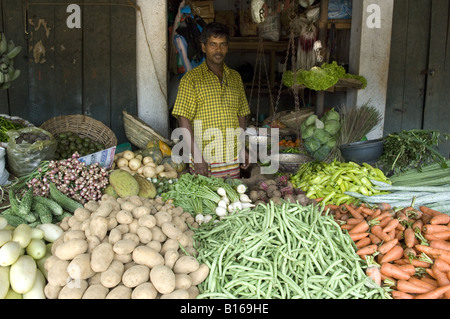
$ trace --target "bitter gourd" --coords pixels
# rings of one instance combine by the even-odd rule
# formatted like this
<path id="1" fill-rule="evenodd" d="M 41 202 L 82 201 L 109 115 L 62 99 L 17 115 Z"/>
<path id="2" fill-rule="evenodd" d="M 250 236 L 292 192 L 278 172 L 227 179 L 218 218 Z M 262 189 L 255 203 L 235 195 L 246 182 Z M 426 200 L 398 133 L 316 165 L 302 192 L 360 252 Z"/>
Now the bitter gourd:
<path id="1" fill-rule="evenodd" d="M 44 224 L 47 223 L 52 223 L 53 219 L 53 215 L 52 212 L 49 207 L 36 201 L 33 201 L 32 206 L 33 211 L 38 214 L 40 222 Z"/>
<path id="2" fill-rule="evenodd" d="M 21 201 L 19 202 L 16 197 L 14 190 L 12 189 L 9 190 L 9 197 L 10 205 L 13 214 L 23 219 L 28 223 L 36 221 L 36 217 L 30 213 L 31 209 L 31 204 L 33 196 L 33 189 L 29 188 L 23 196 Z"/>
<path id="3" fill-rule="evenodd" d="M 58 204 L 58 203 L 51 199 L 46 197 L 40 196 L 35 196 L 34 198 L 33 196 L 33 201 L 44 205 L 48 207 L 51 211 L 53 215 L 62 215 L 64 211 L 61 205 Z"/>
<path id="4" fill-rule="evenodd" d="M 72 213 L 78 208 L 84 208 L 83 204 L 80 203 L 62 193 L 56 186 L 54 183 L 50 183 L 49 187 L 50 197 L 58 203 L 63 209 Z"/>
<path id="5" fill-rule="evenodd" d="M 21 224 L 25 224 L 27 223 L 26 220 L 16 215 L 10 214 L 3 214 L 2 216 L 7 219 L 9 225 L 16 227 Z"/>

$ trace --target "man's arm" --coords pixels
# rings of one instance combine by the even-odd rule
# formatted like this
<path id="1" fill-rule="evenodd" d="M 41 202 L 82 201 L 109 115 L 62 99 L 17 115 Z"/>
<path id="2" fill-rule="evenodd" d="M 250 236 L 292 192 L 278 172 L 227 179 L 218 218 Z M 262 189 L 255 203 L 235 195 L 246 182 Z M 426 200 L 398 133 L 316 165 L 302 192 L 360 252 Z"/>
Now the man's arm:
<path id="1" fill-rule="evenodd" d="M 190 151 L 194 160 L 194 166 L 195 172 L 202 175 L 207 176 L 209 175 L 208 166 L 204 160 L 200 150 L 196 142 L 195 141 L 191 121 L 184 117 L 179 115 L 178 120 L 180 128 L 185 128 L 189 132 L 189 136 L 183 136 L 183 138 L 187 143 L 189 145 Z M 200 154 L 201 160 L 198 164 L 196 161 L 195 154 Z"/>

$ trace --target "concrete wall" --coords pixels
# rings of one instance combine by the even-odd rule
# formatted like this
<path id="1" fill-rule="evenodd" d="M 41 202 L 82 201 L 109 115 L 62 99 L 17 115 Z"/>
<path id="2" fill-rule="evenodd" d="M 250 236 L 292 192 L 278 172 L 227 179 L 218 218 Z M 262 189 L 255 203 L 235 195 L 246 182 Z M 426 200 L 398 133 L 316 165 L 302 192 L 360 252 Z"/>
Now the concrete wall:
<path id="1" fill-rule="evenodd" d="M 353 0 L 352 17 L 352 28 L 350 54 L 350 64 L 349 69 L 350 73 L 363 75 L 367 79 L 368 85 L 366 89 L 362 90 L 350 90 L 347 94 L 347 107 L 360 106 L 367 102 L 378 109 L 383 116 L 383 122 L 368 134 L 368 139 L 375 139 L 383 137 L 384 117 L 385 112 L 390 56 L 391 37 L 392 29 L 393 0 Z"/>
<path id="2" fill-rule="evenodd" d="M 145 122 L 164 137 L 169 137 L 169 117 L 167 95 L 168 44 L 167 43 L 168 34 L 167 17 L 167 1 L 163 0 L 137 0 L 137 5 L 141 8 L 137 13 L 137 89 L 138 114 L 139 118 Z"/>

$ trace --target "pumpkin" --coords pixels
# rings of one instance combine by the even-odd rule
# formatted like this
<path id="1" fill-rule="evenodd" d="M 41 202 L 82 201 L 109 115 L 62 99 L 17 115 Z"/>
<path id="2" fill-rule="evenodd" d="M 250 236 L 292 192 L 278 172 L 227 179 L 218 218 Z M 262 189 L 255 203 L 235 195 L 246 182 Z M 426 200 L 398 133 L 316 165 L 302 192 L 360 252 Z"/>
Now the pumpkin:
<path id="1" fill-rule="evenodd" d="M 162 153 L 163 157 L 170 157 L 172 153 L 172 149 L 164 142 L 161 140 L 159 140 L 159 147 Z"/>
<path id="2" fill-rule="evenodd" d="M 172 157 L 164 157 L 161 162 L 161 166 L 162 165 L 166 163 L 168 164 L 175 169 L 177 173 L 181 173 L 186 167 L 185 163 L 183 162 L 177 163 L 172 160 Z"/>
<path id="3" fill-rule="evenodd" d="M 163 158 L 163 155 L 160 149 L 158 144 L 157 144 L 150 147 L 149 148 L 147 144 L 147 148 L 142 151 L 142 155 L 143 157 L 148 156 L 152 158 L 154 163 L 158 166 L 161 162 Z"/>

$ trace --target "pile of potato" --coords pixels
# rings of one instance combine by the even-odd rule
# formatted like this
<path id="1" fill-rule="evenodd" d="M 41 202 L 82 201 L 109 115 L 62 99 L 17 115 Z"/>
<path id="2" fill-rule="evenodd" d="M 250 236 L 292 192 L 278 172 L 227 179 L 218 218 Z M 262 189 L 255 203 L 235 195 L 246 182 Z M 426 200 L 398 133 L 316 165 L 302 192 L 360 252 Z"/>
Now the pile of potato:
<path id="1" fill-rule="evenodd" d="M 98 201 L 88 201 L 83 208 L 76 209 L 73 215 L 64 219 L 60 225 L 64 232 L 52 245 L 52 255 L 44 263 L 48 274 L 44 291 L 47 299 L 194 299 L 199 293 L 197 286 L 209 275 L 209 267 L 196 261 L 197 252 L 193 246 L 193 232 L 188 226 L 198 227 L 190 213 L 184 212 L 182 208 L 173 206 L 172 201 L 163 202 L 161 198 L 148 199 L 137 196 L 116 198 L 106 194 Z"/>

